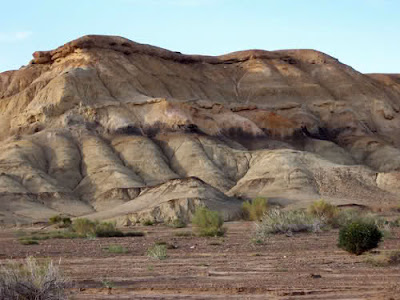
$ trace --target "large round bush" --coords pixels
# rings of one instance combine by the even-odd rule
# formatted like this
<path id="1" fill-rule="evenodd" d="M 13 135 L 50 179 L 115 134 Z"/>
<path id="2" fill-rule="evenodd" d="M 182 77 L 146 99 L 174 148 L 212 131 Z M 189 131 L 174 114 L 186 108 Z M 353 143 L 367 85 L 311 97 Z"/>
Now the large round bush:
<path id="1" fill-rule="evenodd" d="M 381 232 L 375 224 L 370 222 L 357 221 L 353 221 L 340 229 L 339 234 L 339 242 L 338 246 L 343 249 L 351 253 L 358 255 L 362 254 L 364 252 L 377 247 L 383 236 Z"/>

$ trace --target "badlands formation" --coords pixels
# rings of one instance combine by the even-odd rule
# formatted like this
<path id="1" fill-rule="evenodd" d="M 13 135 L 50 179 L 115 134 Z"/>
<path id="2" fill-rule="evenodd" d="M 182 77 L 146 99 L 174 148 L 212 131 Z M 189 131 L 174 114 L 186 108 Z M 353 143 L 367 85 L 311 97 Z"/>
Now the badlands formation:
<path id="1" fill-rule="evenodd" d="M 188 219 L 196 206 L 201 204 L 222 212 L 227 220 L 236 218 L 243 200 L 261 196 L 286 206 L 306 206 L 312 201 L 322 198 L 338 205 L 360 205 L 385 211 L 400 204 L 400 75 L 378 74 L 362 74 L 332 57 L 314 50 L 250 51 L 237 52 L 215 57 L 186 55 L 112 36 L 85 36 L 51 51 L 34 52 L 32 62 L 18 70 L 0 73 L 0 224 L 40 222 L 58 213 L 107 220 L 112 219 L 126 225 L 147 218 L 164 221 L 178 217 Z"/>

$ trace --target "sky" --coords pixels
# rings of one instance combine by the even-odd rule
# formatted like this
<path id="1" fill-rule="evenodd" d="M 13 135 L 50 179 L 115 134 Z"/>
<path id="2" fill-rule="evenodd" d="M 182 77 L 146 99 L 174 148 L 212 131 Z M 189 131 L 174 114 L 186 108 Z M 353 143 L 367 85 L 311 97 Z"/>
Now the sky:
<path id="1" fill-rule="evenodd" d="M 0 72 L 18 68 L 29 63 L 33 52 L 39 50 L 50 50 L 81 36 L 89 34 L 120 35 L 134 41 L 153 45 L 188 54 L 218 55 L 240 50 L 253 49 L 275 50 L 282 49 L 315 49 L 326 53 L 364 73 L 400 73 L 400 0 L 151 0 L 28 0 L 2 0 L 0 14 Z"/>

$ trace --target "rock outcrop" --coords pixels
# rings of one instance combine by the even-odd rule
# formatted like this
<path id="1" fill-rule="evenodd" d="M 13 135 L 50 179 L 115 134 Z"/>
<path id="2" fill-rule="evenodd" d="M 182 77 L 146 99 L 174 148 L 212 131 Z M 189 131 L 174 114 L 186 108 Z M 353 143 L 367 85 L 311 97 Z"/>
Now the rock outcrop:
<path id="1" fill-rule="evenodd" d="M 51 51 L 36 51 L 30 64 L 18 70 L 0 73 L 0 222 L 10 223 L 39 221 L 58 213 L 130 222 L 151 217 L 158 221 L 176 218 L 189 219 L 196 204 L 207 205 L 224 213 L 226 219 L 234 219 L 240 208 L 240 201 L 262 195 L 282 204 L 303 205 L 322 197 L 337 204 L 354 203 L 387 210 L 399 204 L 400 175 L 400 74 L 362 74 L 326 54 L 312 50 L 291 50 L 273 51 L 249 50 L 216 57 L 208 56 L 186 55 L 112 36 L 86 36 Z"/>

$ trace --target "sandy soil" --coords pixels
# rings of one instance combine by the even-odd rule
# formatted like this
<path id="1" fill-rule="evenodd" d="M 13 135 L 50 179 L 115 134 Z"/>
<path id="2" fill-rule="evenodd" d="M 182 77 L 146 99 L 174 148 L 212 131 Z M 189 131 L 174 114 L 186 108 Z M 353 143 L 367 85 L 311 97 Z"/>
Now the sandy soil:
<path id="1" fill-rule="evenodd" d="M 144 237 L 62 240 L 58 239 L 41 241 L 39 245 L 20 245 L 15 235 L 15 230 L 0 230 L 0 259 L 20 258 L 32 255 L 39 257 L 49 257 L 57 261 L 61 260 L 61 267 L 66 275 L 76 283 L 72 299 L 317 299 L 400 299 L 400 266 L 380 267 L 372 266 L 366 262 L 367 255 L 376 255 L 383 252 L 400 248 L 400 230 L 396 229 L 390 239 L 386 239 L 374 253 L 360 256 L 350 255 L 336 247 L 337 231 L 324 232 L 316 234 L 297 234 L 292 237 L 282 236 L 274 236 L 264 244 L 260 245 L 251 242 L 252 222 L 234 222 L 226 225 L 228 232 L 224 238 L 205 238 L 186 236 L 177 236 L 176 232 L 191 232 L 191 228 L 177 229 L 161 226 L 138 227 L 134 229 L 147 232 Z M 169 246 L 167 259 L 161 261 L 145 256 L 146 250 L 156 242 L 166 242 Z M 129 252 L 122 254 L 109 253 L 103 249 L 108 245 L 117 245 L 127 248 Z M 113 286 L 111 290 L 105 287 L 104 282 L 108 282 Z"/>

